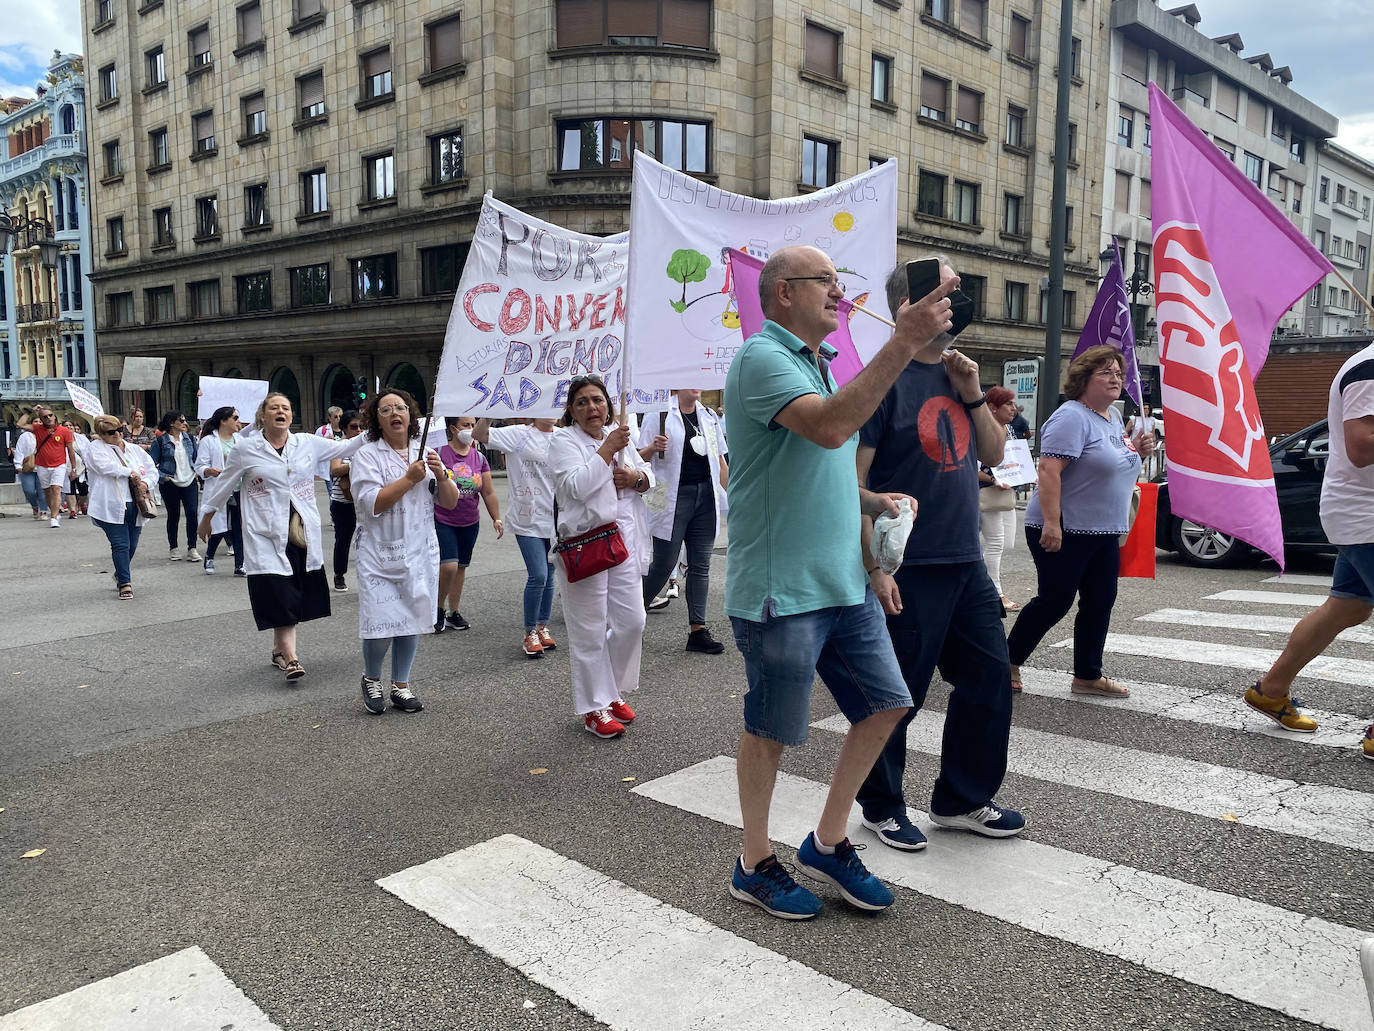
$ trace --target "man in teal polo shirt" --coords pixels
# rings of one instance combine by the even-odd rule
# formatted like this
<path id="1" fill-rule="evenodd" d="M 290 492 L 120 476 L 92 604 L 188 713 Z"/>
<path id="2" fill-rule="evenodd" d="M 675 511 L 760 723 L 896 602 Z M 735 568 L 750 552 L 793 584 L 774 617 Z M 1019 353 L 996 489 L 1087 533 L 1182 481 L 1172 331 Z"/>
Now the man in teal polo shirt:
<path id="1" fill-rule="evenodd" d="M 769 808 L 782 748 L 806 741 L 812 683 L 818 673 L 851 725 L 837 762 L 820 822 L 797 852 L 798 867 L 808 875 L 836 886 L 846 900 L 864 910 L 882 910 L 894 901 L 891 892 L 867 871 L 846 836 L 846 822 L 860 784 L 912 701 L 896 661 L 881 608 L 867 583 L 860 545 L 860 516 L 895 512 L 900 494 L 874 494 L 859 487 L 855 467 L 857 433 L 911 359 L 951 326 L 948 296 L 959 284 L 954 278 L 917 303 L 901 305 L 893 337 L 856 378 L 837 391 L 827 368 L 835 352 L 823 340 L 838 327 L 838 303 L 845 290 L 829 257 L 814 247 L 783 248 L 767 261 L 758 284 L 766 323 L 741 348 L 729 369 L 725 391 L 727 434 L 731 443 L 730 528 L 725 605 L 750 680 L 737 765 L 745 850 L 735 866 L 730 894 L 785 919 L 805 919 L 819 912 L 821 900 L 794 881 L 773 855 L 768 830 Z"/>

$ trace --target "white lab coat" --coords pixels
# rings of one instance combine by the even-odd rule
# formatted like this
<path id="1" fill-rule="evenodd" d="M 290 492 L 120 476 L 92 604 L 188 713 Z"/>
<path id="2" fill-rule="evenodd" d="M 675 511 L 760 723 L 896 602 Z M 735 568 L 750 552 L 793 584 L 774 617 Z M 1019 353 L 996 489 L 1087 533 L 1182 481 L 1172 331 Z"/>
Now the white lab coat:
<path id="1" fill-rule="evenodd" d="M 433 632 L 438 599 L 438 576 L 440 556 L 434 520 L 434 473 L 426 467 L 426 481 L 407 490 L 393 507 L 380 515 L 373 514 L 378 491 L 405 474 L 408 464 L 383 439 L 368 444 L 353 456 L 350 467 L 351 483 L 357 514 L 356 560 L 359 604 L 359 636 L 363 639 L 387 639 Z"/>
<path id="2" fill-rule="evenodd" d="M 651 466 L 656 482 L 654 487 L 644 495 L 650 533 L 653 537 L 671 541 L 683 451 L 688 445 L 688 430 L 675 401 L 665 420 L 664 431 L 669 443 L 662 458 L 653 453 Z M 693 414 L 699 421 L 701 432 L 707 443 L 707 456 L 719 530 L 726 493 L 720 486 L 720 461 L 725 441 L 723 426 L 715 412 L 698 401 Z M 638 441 L 639 448 L 649 446 L 658 433 L 659 413 L 647 413 L 643 416 Z"/>
<path id="3" fill-rule="evenodd" d="M 156 466 L 147 452 L 137 445 L 127 443 L 121 451 L 101 438 L 88 442 L 83 461 L 86 465 L 88 485 L 88 514 L 94 520 L 110 523 L 124 523 L 126 504 L 132 500 L 129 483 L 131 473 L 136 470 L 156 496 L 158 474 Z M 147 519 L 140 513 L 136 519 L 136 525 L 142 527 Z"/>
<path id="4" fill-rule="evenodd" d="M 205 469 L 224 470 L 225 456 L 223 443 L 217 433 L 212 432 L 199 440 L 194 466 L 195 472 L 203 478 L 204 492 L 208 493 L 210 486 L 217 477 L 205 477 Z M 212 534 L 223 534 L 229 532 L 226 500 L 226 508 L 215 511 L 212 516 L 211 529 Z"/>
<path id="5" fill-rule="evenodd" d="M 317 464 L 322 460 L 349 457 L 368 441 L 362 434 L 350 440 L 331 440 L 308 433 L 291 433 L 280 455 L 263 434 L 243 435 L 226 460 L 222 475 L 211 480 L 202 499 L 201 513 L 222 512 L 234 490 L 239 489 L 244 551 L 241 562 L 246 573 L 290 576 L 292 572 L 286 553 L 289 518 L 292 508 L 301 516 L 307 540 L 306 570 L 312 571 L 323 567 L 321 520 L 315 498 L 314 475 Z"/>
<path id="6" fill-rule="evenodd" d="M 643 495 L 628 489 L 621 498 L 613 483 L 612 470 L 596 453 L 601 444 L 574 425 L 557 429 L 550 445 L 548 462 L 554 478 L 557 513 L 556 535 L 560 538 L 576 536 L 612 521 L 619 521 L 633 563 L 638 564 L 640 576 L 647 571 L 651 553 Z M 652 488 L 654 481 L 652 469 L 638 454 L 632 443 L 617 455 L 618 467 L 644 471 Z"/>

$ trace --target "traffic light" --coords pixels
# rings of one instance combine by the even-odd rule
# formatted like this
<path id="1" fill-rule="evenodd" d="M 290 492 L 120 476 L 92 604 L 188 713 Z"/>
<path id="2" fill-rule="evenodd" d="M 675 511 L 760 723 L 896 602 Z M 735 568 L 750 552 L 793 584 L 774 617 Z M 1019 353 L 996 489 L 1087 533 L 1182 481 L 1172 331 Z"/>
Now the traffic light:
<path id="1" fill-rule="evenodd" d="M 365 377 L 358 377 L 355 381 L 353 387 L 353 393 L 354 407 L 360 410 L 369 398 L 369 393 L 367 385 L 367 381 Z"/>

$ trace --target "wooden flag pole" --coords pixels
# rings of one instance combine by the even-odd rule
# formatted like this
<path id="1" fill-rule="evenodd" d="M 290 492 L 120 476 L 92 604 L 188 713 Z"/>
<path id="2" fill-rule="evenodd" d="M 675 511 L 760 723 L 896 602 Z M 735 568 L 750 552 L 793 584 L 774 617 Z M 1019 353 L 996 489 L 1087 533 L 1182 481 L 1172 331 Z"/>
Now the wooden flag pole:
<path id="1" fill-rule="evenodd" d="M 1333 267 L 1333 271 L 1340 280 L 1363 304 L 1367 310 L 1374 314 L 1374 305 L 1357 290 L 1346 278 L 1339 270 Z"/>
<path id="2" fill-rule="evenodd" d="M 886 325 L 891 328 L 895 328 L 895 321 L 884 316 L 857 303 L 852 303 L 852 309 L 867 315 Z"/>

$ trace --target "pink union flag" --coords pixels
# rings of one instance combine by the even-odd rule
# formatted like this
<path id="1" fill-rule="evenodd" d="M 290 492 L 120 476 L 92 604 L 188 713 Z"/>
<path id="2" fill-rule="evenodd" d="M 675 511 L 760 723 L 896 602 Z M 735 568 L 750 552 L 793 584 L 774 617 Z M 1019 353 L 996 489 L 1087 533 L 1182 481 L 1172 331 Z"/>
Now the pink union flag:
<path id="1" fill-rule="evenodd" d="M 732 295 L 739 317 L 741 334 L 745 340 L 760 330 L 765 320 L 759 296 L 758 285 L 764 261 L 755 256 L 733 248 L 728 251 L 730 268 L 727 278 L 732 287 Z M 837 350 L 837 355 L 829 367 L 837 387 L 844 385 L 862 369 L 862 363 L 850 333 L 849 324 L 854 316 L 852 301 L 845 297 L 838 304 L 839 322 L 838 329 L 826 338 L 826 342 Z"/>
<path id="2" fill-rule="evenodd" d="M 1279 318 L 1333 267 L 1153 82 L 1150 87 L 1153 195 L 1152 204 L 1154 274 L 1168 445 L 1166 455 L 1172 513 L 1237 537 L 1284 563 L 1283 542 L 1272 468 L 1253 383 L 1267 356 L 1271 334 Z"/>

